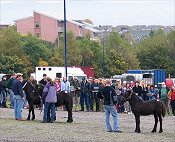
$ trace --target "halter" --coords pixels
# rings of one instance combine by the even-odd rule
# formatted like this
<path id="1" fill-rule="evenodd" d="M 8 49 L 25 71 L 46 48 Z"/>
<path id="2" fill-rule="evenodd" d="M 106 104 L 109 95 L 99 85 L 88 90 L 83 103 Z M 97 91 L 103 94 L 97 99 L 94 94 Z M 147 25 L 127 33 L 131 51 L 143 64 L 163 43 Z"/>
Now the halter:
<path id="1" fill-rule="evenodd" d="M 129 95 L 130 96 L 126 98 L 124 97 L 123 97 L 125 101 L 126 101 L 130 100 L 132 95 L 132 90 Z"/>

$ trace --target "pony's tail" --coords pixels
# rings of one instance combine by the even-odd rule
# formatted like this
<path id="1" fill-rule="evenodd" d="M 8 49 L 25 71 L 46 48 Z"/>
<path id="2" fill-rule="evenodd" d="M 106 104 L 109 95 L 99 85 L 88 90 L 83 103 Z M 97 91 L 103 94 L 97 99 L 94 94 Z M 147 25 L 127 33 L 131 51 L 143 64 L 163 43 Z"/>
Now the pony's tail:
<path id="1" fill-rule="evenodd" d="M 161 101 L 162 107 L 162 116 L 165 117 L 166 113 L 166 108 L 165 104 Z"/>

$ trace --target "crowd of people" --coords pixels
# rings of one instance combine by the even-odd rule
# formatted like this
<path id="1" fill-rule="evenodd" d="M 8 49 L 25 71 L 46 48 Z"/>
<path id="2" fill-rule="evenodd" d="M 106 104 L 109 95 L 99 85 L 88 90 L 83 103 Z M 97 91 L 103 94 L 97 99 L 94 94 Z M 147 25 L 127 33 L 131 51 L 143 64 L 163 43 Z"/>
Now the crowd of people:
<path id="1" fill-rule="evenodd" d="M 56 111 L 55 104 L 57 100 L 56 94 L 63 90 L 66 93 L 70 93 L 73 97 L 73 105 L 74 103 L 73 110 L 76 111 L 105 111 L 106 117 L 106 126 L 108 131 L 114 131 L 120 132 L 118 126 L 117 113 L 124 113 L 133 114 L 129 103 L 124 101 L 123 96 L 126 90 L 132 90 L 141 100 L 145 101 L 149 101 L 157 99 L 161 99 L 164 103 L 166 105 L 168 114 L 172 111 L 172 114 L 175 115 L 175 86 L 168 88 L 164 82 L 162 82 L 162 86 L 159 88 L 155 88 L 155 86 L 149 84 L 145 85 L 144 81 L 136 81 L 134 86 L 129 83 L 125 81 L 121 83 L 121 80 L 117 80 L 112 84 L 110 79 L 106 79 L 98 78 L 100 79 L 86 78 L 84 76 L 80 82 L 77 77 L 73 77 L 69 82 L 65 76 L 63 79 L 57 78 L 53 80 L 43 73 L 43 79 L 39 81 L 39 84 L 43 86 L 44 88 L 42 96 L 42 99 L 44 103 L 44 107 L 43 122 L 47 122 L 48 118 L 48 113 L 50 113 L 50 122 L 54 122 L 56 115 Z M 0 83 L 0 107 L 7 108 L 7 97 L 9 94 L 10 102 L 10 108 L 14 109 L 15 119 L 18 120 L 22 120 L 22 108 L 25 108 L 27 103 L 25 93 L 23 90 L 24 85 L 22 75 L 21 73 L 16 74 L 14 73 L 8 80 L 6 75 L 2 77 L 2 81 Z M 115 124 L 113 130 L 110 125 L 109 120 L 110 112 L 114 119 Z M 38 82 L 31 76 L 28 80 L 33 85 Z M 111 96 L 116 96 L 116 100 L 111 103 Z M 66 109 L 63 105 L 63 109 L 66 110 Z"/>

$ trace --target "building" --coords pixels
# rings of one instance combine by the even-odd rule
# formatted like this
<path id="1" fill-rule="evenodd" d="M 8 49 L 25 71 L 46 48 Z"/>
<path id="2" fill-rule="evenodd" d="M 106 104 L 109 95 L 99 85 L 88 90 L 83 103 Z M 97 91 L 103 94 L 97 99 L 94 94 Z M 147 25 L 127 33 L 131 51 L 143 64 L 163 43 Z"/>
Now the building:
<path id="1" fill-rule="evenodd" d="M 0 25 L 0 30 L 3 29 L 10 27 L 8 26 L 10 25 L 2 24 L 4 25 Z"/>
<path id="2" fill-rule="evenodd" d="M 17 31 L 24 35 L 26 35 L 29 33 L 30 33 L 39 37 L 44 40 L 54 43 L 57 41 L 59 41 L 60 36 L 63 34 L 64 28 L 64 20 L 59 19 L 34 11 L 33 14 L 33 16 L 15 20 L 17 28 Z M 67 32 L 72 31 L 76 37 L 83 37 L 87 35 L 87 34 L 90 35 L 90 38 L 95 40 L 98 34 L 99 30 L 95 29 L 95 26 L 91 24 L 87 23 L 82 20 L 67 20 Z"/>

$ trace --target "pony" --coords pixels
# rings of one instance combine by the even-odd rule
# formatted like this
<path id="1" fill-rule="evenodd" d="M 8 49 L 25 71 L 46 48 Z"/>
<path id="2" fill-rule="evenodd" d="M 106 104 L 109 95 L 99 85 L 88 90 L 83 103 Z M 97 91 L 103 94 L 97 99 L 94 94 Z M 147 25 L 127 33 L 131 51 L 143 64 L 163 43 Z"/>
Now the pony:
<path id="1" fill-rule="evenodd" d="M 24 90 L 26 94 L 26 98 L 29 104 L 29 113 L 27 119 L 28 120 L 30 120 L 30 114 L 32 110 L 32 120 L 36 119 L 35 118 L 34 107 L 34 105 L 39 105 L 41 108 L 41 112 L 42 110 L 43 103 L 41 97 L 43 92 L 44 86 L 40 84 L 36 84 L 35 86 L 30 83 L 31 82 L 26 82 L 25 86 L 23 87 L 23 91 Z M 66 108 L 68 112 L 68 118 L 67 122 L 70 123 L 74 122 L 73 121 L 72 115 L 73 101 L 72 95 L 69 93 L 65 93 L 64 91 L 60 91 L 62 92 L 57 93 L 57 101 L 55 105 L 55 107 L 63 106 L 63 104 Z"/>
<path id="2" fill-rule="evenodd" d="M 140 116 L 144 116 L 151 115 L 153 114 L 155 119 L 155 123 L 152 131 L 150 132 L 155 133 L 156 133 L 157 129 L 158 119 L 159 117 L 160 127 L 159 133 L 161 133 L 163 132 L 162 125 L 162 117 L 164 117 L 166 113 L 166 107 L 164 103 L 160 100 L 145 101 L 141 100 L 135 93 L 130 90 L 128 90 L 124 93 L 124 97 L 123 95 L 125 101 L 129 101 L 129 103 L 131 107 L 131 109 L 135 117 L 136 125 L 136 127 L 135 132 L 140 133 Z"/>

